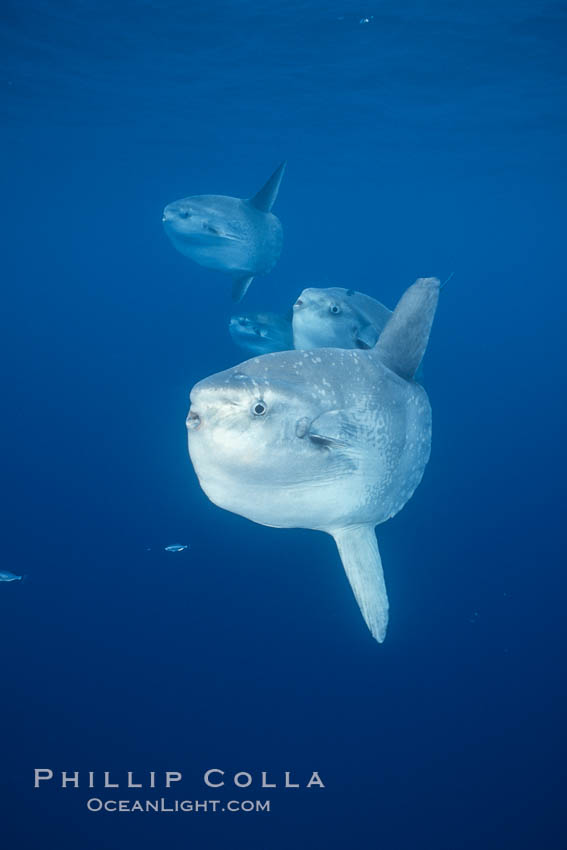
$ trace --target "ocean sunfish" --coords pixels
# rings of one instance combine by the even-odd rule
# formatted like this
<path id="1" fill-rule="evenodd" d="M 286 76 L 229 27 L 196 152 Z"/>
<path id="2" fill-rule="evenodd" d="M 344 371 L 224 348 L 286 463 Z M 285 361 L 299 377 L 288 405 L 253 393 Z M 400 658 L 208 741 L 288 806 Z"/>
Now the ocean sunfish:
<path id="1" fill-rule="evenodd" d="M 166 233 L 178 251 L 203 266 L 229 273 L 234 277 L 233 297 L 237 302 L 244 296 L 254 276 L 269 272 L 276 263 L 281 253 L 283 234 L 281 223 L 271 210 L 276 199 L 285 167 L 285 161 L 278 168 L 259 192 L 251 199 L 241 199 L 227 196 L 213 195 L 192 196 L 170 203 L 165 207 L 162 219 Z"/>
<path id="2" fill-rule="evenodd" d="M 202 380 L 193 388 L 187 421 L 189 453 L 202 489 L 214 504 L 264 525 L 283 528 L 302 527 L 326 532 L 334 536 L 345 571 L 363 616 L 375 640 L 384 641 L 388 619 L 388 602 L 379 552 L 374 528 L 400 512 L 421 480 L 430 453 L 431 412 L 427 394 L 414 378 L 427 346 L 439 294 L 439 281 L 435 278 L 421 278 L 404 293 L 374 349 L 366 350 L 326 348 L 313 351 L 290 351 L 264 355 Z"/>
<path id="3" fill-rule="evenodd" d="M 373 298 L 355 290 L 338 287 L 328 288 L 308 288 L 303 290 L 293 307 L 293 327 L 294 347 L 299 350 L 310 350 L 323 347 L 334 347 L 348 349 L 358 348 L 363 349 L 373 348 L 392 314 L 390 310 Z"/>
<path id="4" fill-rule="evenodd" d="M 9 571 L 0 571 L 0 582 L 5 582 L 22 581 L 25 577 L 22 575 L 17 575 Z"/>
<path id="5" fill-rule="evenodd" d="M 235 315 L 230 318 L 229 329 L 232 338 L 236 345 L 255 354 L 262 354 L 293 349 L 293 338 L 291 321 L 282 315 L 266 312 Z"/>
<path id="6" fill-rule="evenodd" d="M 308 288 L 302 292 L 293 307 L 293 325 L 283 317 L 272 313 L 261 313 L 235 316 L 231 317 L 229 329 L 235 344 L 255 354 L 261 354 L 292 349 L 311 350 L 324 347 L 353 348 L 367 349 L 373 347 L 391 315 L 391 311 L 375 299 L 351 289 L 333 288 Z"/>

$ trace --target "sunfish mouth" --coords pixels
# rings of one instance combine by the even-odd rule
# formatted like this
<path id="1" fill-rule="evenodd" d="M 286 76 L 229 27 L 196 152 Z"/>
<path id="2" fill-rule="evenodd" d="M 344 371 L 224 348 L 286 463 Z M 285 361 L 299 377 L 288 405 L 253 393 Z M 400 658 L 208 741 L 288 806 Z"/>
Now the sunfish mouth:
<path id="1" fill-rule="evenodd" d="M 191 409 L 187 417 L 186 422 L 186 426 L 188 431 L 194 431 L 198 430 L 201 425 L 201 418 L 199 414 Z"/>

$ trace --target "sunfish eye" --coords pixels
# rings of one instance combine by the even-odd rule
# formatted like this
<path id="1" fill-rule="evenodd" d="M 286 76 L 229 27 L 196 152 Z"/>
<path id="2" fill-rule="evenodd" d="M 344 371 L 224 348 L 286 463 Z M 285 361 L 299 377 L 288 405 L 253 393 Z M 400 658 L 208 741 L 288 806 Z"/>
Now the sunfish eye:
<path id="1" fill-rule="evenodd" d="M 329 309 L 332 314 L 339 314 L 341 311 L 340 307 L 336 304 L 332 304 Z"/>
<path id="2" fill-rule="evenodd" d="M 178 214 L 180 218 L 181 218 L 185 219 L 189 217 L 189 215 L 188 211 L 184 210 L 180 210 Z"/>
<path id="3" fill-rule="evenodd" d="M 267 411 L 267 406 L 264 401 L 261 400 L 256 402 L 252 407 L 252 413 L 256 416 L 264 416 Z"/>

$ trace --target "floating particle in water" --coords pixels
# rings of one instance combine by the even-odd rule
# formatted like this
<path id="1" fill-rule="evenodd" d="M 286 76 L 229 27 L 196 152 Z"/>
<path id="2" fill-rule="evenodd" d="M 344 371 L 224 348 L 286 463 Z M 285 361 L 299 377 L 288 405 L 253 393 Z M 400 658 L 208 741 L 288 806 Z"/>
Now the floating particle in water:
<path id="1" fill-rule="evenodd" d="M 479 614 L 479 612 L 477 611 L 473 611 L 472 615 L 470 616 L 469 621 L 470 623 L 474 623 L 477 621 Z"/>
<path id="2" fill-rule="evenodd" d="M 180 552 L 189 548 L 188 544 L 184 544 L 174 543 L 176 544 L 172 544 L 165 547 L 165 551 L 172 552 Z"/>
<path id="3" fill-rule="evenodd" d="M 370 16 L 361 18 L 359 22 L 361 24 L 369 24 L 374 18 L 373 14 L 372 16 L 371 14 Z"/>
<path id="4" fill-rule="evenodd" d="M 21 581 L 25 577 L 22 575 L 17 575 L 9 571 L 0 571 L 0 581 L 5 582 Z"/>

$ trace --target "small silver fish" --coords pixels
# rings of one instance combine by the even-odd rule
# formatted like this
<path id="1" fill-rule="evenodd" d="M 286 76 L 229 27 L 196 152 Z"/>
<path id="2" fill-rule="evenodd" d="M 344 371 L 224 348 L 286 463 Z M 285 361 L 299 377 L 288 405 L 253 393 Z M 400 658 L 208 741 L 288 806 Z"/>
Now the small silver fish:
<path id="1" fill-rule="evenodd" d="M 17 575 L 9 571 L 0 571 L 0 581 L 5 582 L 22 581 L 25 577 L 22 575 Z"/>
<path id="2" fill-rule="evenodd" d="M 180 552 L 189 548 L 187 544 L 183 544 L 175 543 L 177 544 L 172 544 L 165 547 L 165 551 L 170 552 Z"/>

